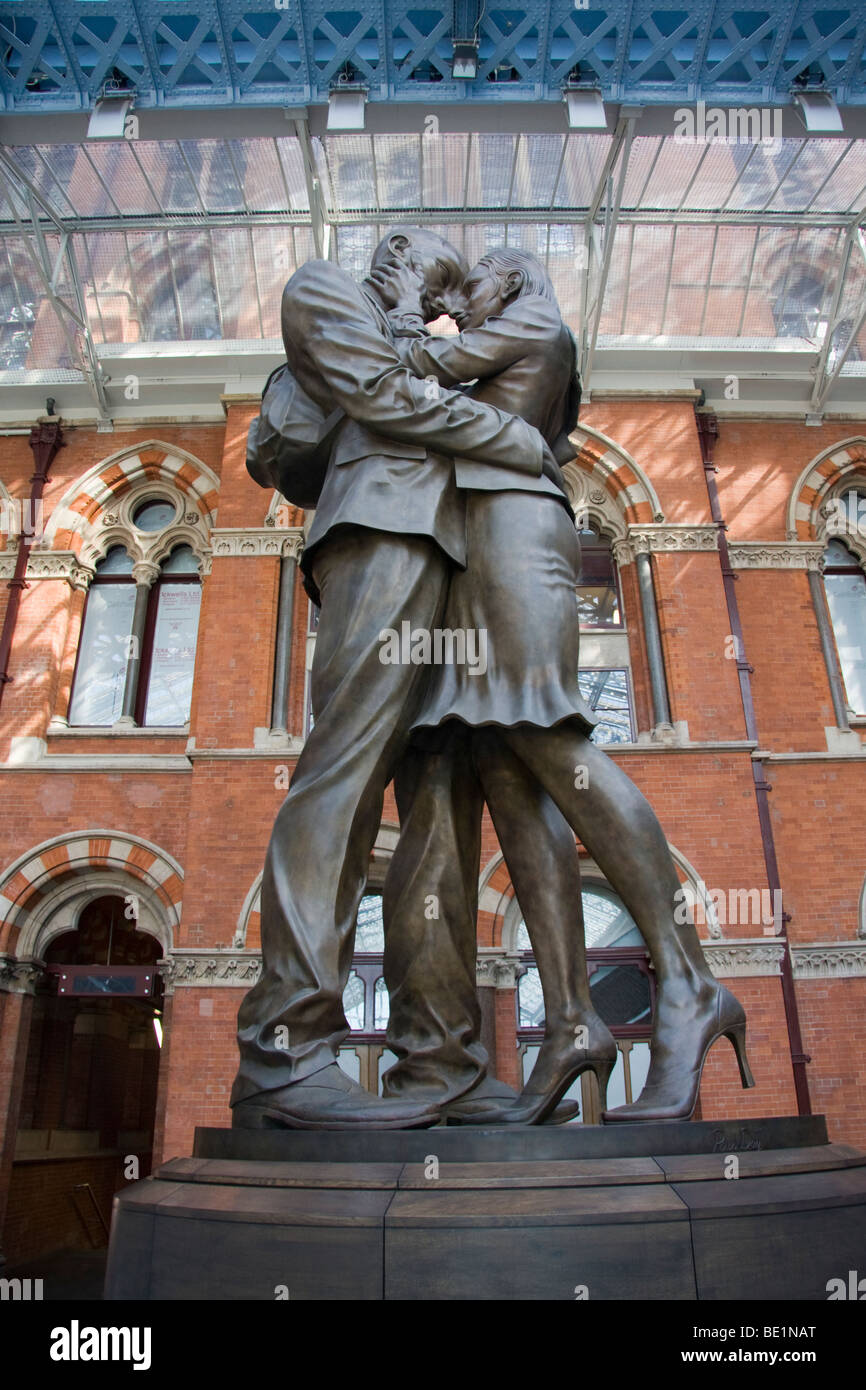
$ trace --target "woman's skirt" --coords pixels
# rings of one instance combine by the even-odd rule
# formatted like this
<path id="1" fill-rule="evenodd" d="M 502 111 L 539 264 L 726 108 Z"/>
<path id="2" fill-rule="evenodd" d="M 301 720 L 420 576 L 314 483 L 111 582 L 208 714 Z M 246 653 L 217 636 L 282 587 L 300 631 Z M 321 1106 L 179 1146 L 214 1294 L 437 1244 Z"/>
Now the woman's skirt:
<path id="1" fill-rule="evenodd" d="M 434 632 L 428 683 L 413 729 L 425 744 L 432 742 L 428 731 L 454 718 L 470 726 L 492 725 L 549 727 L 574 718 L 588 735 L 598 721 L 580 694 L 578 679 L 579 619 L 575 590 L 580 566 L 580 543 L 566 506 L 550 496 L 517 491 L 467 493 L 467 569 L 452 572 L 439 646 Z"/>

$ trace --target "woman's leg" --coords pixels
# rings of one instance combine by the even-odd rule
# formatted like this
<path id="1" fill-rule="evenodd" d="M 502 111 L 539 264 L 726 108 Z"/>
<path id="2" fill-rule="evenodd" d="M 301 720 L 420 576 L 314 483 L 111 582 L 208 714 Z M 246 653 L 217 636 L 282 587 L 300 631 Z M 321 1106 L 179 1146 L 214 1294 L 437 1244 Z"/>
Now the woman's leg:
<path id="1" fill-rule="evenodd" d="M 549 1093 L 566 1082 L 569 1086 L 588 1059 L 615 1061 L 615 1041 L 593 1006 L 587 973 L 579 862 L 573 831 L 547 793 L 503 741 L 499 730 L 481 729 L 474 734 L 474 752 L 484 793 L 529 934 L 539 971 L 545 1002 L 545 1038 L 528 1085 L 532 1093 Z"/>
<path id="2" fill-rule="evenodd" d="M 622 770 L 573 724 L 562 724 L 550 729 L 519 727 L 502 730 L 503 738 L 547 791 L 623 901 L 638 926 L 650 952 L 658 983 L 650 1072 L 639 1102 L 624 1109 L 623 1118 L 677 1118 L 693 1109 L 702 1062 L 709 1042 L 722 1031 L 739 1038 L 738 1055 L 742 1057 L 742 1040 L 745 1018 L 740 1004 L 710 973 L 693 924 L 675 922 L 680 884 L 662 829 L 647 800 Z M 745 1085 L 748 1072 L 740 1066 Z"/>

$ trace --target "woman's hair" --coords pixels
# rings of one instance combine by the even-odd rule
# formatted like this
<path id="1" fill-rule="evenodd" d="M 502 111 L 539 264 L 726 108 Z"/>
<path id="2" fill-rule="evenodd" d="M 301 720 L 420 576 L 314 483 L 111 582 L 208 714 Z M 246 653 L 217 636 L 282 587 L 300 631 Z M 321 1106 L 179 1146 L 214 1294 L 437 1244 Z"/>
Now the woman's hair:
<path id="1" fill-rule="evenodd" d="M 523 277 L 522 285 L 518 292 L 518 297 L 529 295 L 541 296 L 556 303 L 556 295 L 550 278 L 541 263 L 531 254 L 520 250 L 505 248 L 485 254 L 478 263 L 487 267 L 502 278 L 514 271 L 520 272 Z"/>

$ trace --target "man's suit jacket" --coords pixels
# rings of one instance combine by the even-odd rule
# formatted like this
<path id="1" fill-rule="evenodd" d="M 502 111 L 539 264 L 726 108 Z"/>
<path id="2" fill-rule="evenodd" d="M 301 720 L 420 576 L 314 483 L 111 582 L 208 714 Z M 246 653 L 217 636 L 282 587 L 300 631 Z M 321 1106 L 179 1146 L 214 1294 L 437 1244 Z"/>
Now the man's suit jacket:
<path id="1" fill-rule="evenodd" d="M 311 555 L 335 527 L 351 524 L 393 533 L 430 536 L 458 565 L 466 565 L 464 506 L 455 485 L 452 455 L 523 472 L 527 477 L 541 477 L 544 445 L 538 433 L 520 418 L 417 378 L 401 361 L 394 348 L 386 313 L 343 271 L 329 261 L 313 260 L 301 267 L 289 281 L 283 294 L 282 325 L 288 364 L 301 386 L 327 413 L 339 406 L 347 415 L 335 436 L 333 451 L 301 564 L 308 576 Z"/>
<path id="2" fill-rule="evenodd" d="M 500 315 L 489 318 L 479 327 L 453 336 L 435 337 L 428 335 L 398 339 L 397 352 L 419 377 L 433 376 L 444 386 L 480 379 L 471 391 L 472 399 L 512 412 L 535 426 L 551 445 L 574 422 L 567 419 L 575 376 L 573 341 L 555 304 L 543 296 L 527 295 L 511 301 Z M 514 471 L 458 458 L 454 461 L 457 487 L 474 490 L 518 490 L 544 493 L 562 498 L 565 488 L 559 467 L 548 457 L 542 476 L 528 477 Z"/>

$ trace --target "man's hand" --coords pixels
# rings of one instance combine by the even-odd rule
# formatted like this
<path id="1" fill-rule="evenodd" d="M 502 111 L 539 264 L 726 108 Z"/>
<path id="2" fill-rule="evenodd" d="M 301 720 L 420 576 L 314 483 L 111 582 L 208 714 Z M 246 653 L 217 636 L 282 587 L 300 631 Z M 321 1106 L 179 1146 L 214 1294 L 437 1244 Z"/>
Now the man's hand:
<path id="1" fill-rule="evenodd" d="M 375 286 L 386 309 L 403 314 L 422 315 L 422 296 L 425 286 L 423 278 L 410 263 L 402 260 L 389 264 L 381 265 L 372 269 L 368 278 Z"/>

